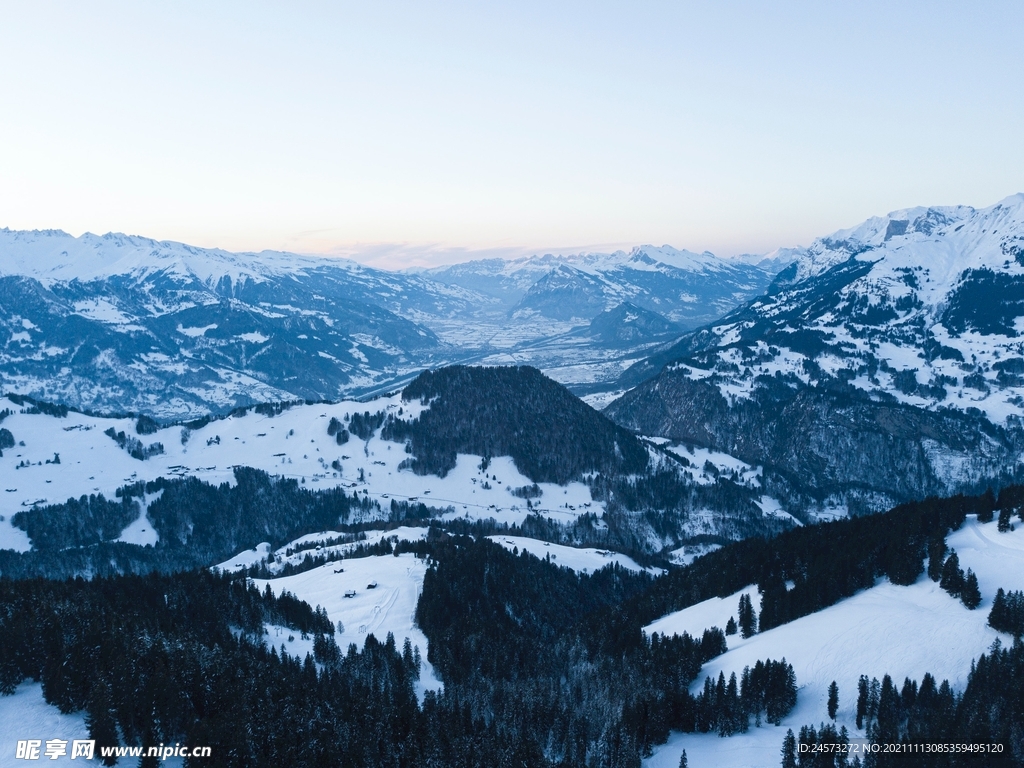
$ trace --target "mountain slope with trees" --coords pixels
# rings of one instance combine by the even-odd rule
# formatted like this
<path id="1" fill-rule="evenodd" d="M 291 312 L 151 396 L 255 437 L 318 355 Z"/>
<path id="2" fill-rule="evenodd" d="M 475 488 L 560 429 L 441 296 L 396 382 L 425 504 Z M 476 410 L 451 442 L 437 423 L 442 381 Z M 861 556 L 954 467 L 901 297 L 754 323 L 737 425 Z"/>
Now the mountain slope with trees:
<path id="1" fill-rule="evenodd" d="M 1019 478 L 1024 470 L 1018 459 L 1024 446 L 1024 351 L 1020 339 L 1024 313 L 1024 195 L 1015 195 L 988 209 L 923 208 L 898 211 L 818 240 L 778 275 L 768 292 L 713 324 L 692 333 L 627 372 L 623 384 L 638 384 L 605 411 L 620 424 L 645 434 L 669 436 L 734 453 L 750 463 L 764 463 L 779 498 L 797 514 L 875 511 L 909 499 L 974 490 Z"/>

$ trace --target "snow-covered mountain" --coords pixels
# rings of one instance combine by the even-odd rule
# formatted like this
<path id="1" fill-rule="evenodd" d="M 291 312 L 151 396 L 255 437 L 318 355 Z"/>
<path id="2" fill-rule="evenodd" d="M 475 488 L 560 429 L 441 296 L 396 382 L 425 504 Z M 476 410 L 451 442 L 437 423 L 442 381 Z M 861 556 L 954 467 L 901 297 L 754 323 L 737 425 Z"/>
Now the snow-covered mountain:
<path id="1" fill-rule="evenodd" d="M 686 328 L 693 328 L 719 317 L 745 299 L 761 293 L 778 270 L 788 265 L 792 259 L 722 259 L 708 252 L 696 253 L 667 246 L 644 245 L 625 251 L 558 256 L 549 254 L 507 261 L 486 260 L 433 269 L 424 273 L 437 281 L 481 292 L 499 299 L 511 317 L 537 315 L 557 321 L 585 321 L 626 301 L 660 315 Z"/>
<path id="2" fill-rule="evenodd" d="M 856 489 L 869 509 L 923 494 L 949 492 L 1017 472 L 1022 448 L 1021 420 L 1024 404 L 1024 195 L 1014 195 L 988 208 L 951 207 L 903 209 L 817 240 L 777 277 L 765 295 L 659 352 L 624 374 L 623 385 L 647 381 L 612 406 L 608 412 L 622 423 L 647 433 L 692 440 L 774 467 L 813 498 L 818 509 L 846 505 L 848 499 L 828 496 Z"/>
<path id="3" fill-rule="evenodd" d="M 628 300 L 670 317 L 710 318 L 763 291 L 772 273 L 762 268 L 664 248 L 578 258 L 544 257 L 514 262 L 482 262 L 419 273 L 378 271 L 349 261 L 272 252 L 238 254 L 119 234 L 71 236 L 60 231 L 22 232 L 0 229 L 0 372 L 4 389 L 90 409 L 145 412 L 162 417 L 182 417 L 257 402 L 287 399 L 331 399 L 392 389 L 423 368 L 464 360 L 537 363 L 570 385 L 612 381 L 665 334 L 633 333 L 628 343 L 605 344 L 601 336 L 575 337 L 566 345 L 563 335 Z M 577 302 L 568 301 L 566 277 L 583 284 Z"/>
<path id="4" fill-rule="evenodd" d="M 410 306 L 454 312 L 468 304 L 464 292 L 408 276 L 392 276 L 353 264 L 274 253 L 236 254 L 119 235 L 73 237 L 61 232 L 0 232 L 0 332 L 6 338 L 0 359 L 4 388 L 79 407 L 118 411 L 135 410 L 166 417 L 198 414 L 252 402 L 300 398 L 321 399 L 369 389 L 452 354 L 429 329 L 392 311 Z"/>

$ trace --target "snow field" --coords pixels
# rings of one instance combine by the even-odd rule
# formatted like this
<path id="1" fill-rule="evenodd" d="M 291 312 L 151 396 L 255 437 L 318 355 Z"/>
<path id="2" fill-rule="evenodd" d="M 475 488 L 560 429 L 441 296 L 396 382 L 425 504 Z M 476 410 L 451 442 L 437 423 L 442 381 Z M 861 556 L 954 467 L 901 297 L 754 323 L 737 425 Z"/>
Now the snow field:
<path id="1" fill-rule="evenodd" d="M 798 703 L 780 727 L 765 725 L 725 739 L 713 734 L 675 734 L 644 763 L 647 768 L 676 768 L 683 748 L 693 768 L 710 765 L 720 768 L 757 768 L 778 765 L 784 732 L 809 724 L 819 725 L 827 719 L 827 688 L 833 679 L 839 686 L 837 725 L 845 725 L 852 737 L 865 735 L 855 728 L 857 684 L 860 674 L 881 679 L 887 673 L 899 687 L 906 676 L 918 681 L 930 671 L 939 683 L 946 678 L 956 690 L 964 690 L 972 661 L 985 652 L 997 638 L 1006 643 L 1013 639 L 986 626 L 996 589 L 1024 590 L 1024 525 L 1010 533 L 998 534 L 995 522 L 981 524 L 971 515 L 963 527 L 946 538 L 948 546 L 957 552 L 962 568 L 976 571 L 984 602 L 972 612 L 924 575 L 909 587 L 896 586 L 881 578 L 877 585 L 818 612 L 743 640 L 738 634 L 727 638 L 729 651 L 706 664 L 690 690 L 697 694 L 707 676 L 717 679 L 718 673 L 741 675 L 743 668 L 765 659 L 786 660 L 793 665 L 798 685 Z M 741 592 L 751 594 L 756 611 L 761 603 L 753 586 L 723 599 L 713 598 L 664 617 L 644 628 L 646 632 L 700 634 L 710 626 L 724 627 L 730 615 L 735 617 Z"/>
<path id="2" fill-rule="evenodd" d="M 592 573 L 615 563 L 626 569 L 637 572 L 646 571 L 654 575 L 660 575 L 663 571 L 657 568 L 644 568 L 627 556 L 617 552 L 590 548 L 577 548 L 545 542 L 535 539 L 523 537 L 495 535 L 488 538 L 509 550 L 516 548 L 521 552 L 526 551 L 542 559 L 549 556 L 554 564 L 567 567 L 579 573 Z"/>
<path id="3" fill-rule="evenodd" d="M 344 631 L 339 635 L 336 629 L 335 639 L 343 653 L 352 642 L 360 649 L 370 633 L 383 643 L 390 631 L 400 651 L 406 638 L 420 650 L 422 665 L 418 691 L 420 697 L 427 690 L 436 690 L 442 687 L 427 659 L 428 640 L 414 622 L 415 611 L 427 566 L 425 561 L 407 553 L 396 557 L 392 555 L 359 558 L 329 563 L 321 567 L 295 575 L 267 580 L 257 579 L 252 581 L 262 592 L 268 584 L 275 596 L 287 591 L 312 606 L 324 607 L 333 623 L 342 622 Z M 271 634 L 267 640 L 276 647 L 280 647 L 279 638 Z M 344 597 L 347 591 L 355 591 L 354 597 Z M 372 582 L 376 587 L 368 588 Z"/>
<path id="4" fill-rule="evenodd" d="M 353 542 L 338 544 L 321 543 L 353 534 L 331 531 L 307 534 L 271 552 L 270 543 L 264 542 L 251 549 L 245 550 L 213 567 L 227 573 L 232 573 L 262 562 L 271 561 L 268 566 L 273 572 L 287 564 L 298 565 L 309 555 L 315 556 L 337 554 L 344 556 L 363 546 L 375 545 L 383 539 L 397 541 L 417 541 L 426 537 L 428 530 L 425 526 L 416 528 L 405 526 L 388 530 L 369 530 L 364 532 L 365 538 Z"/>
<path id="5" fill-rule="evenodd" d="M 42 414 L 22 414 L 13 403 L 1 404 L 15 412 L 2 423 L 23 445 L 7 450 L 0 460 L 0 549 L 30 550 L 28 535 L 11 525 L 10 517 L 18 511 L 98 492 L 112 499 L 116 490 L 126 484 L 166 477 L 194 476 L 212 484 L 234 483 L 234 466 L 247 466 L 264 470 L 271 475 L 294 478 L 311 490 L 341 487 L 380 503 L 380 519 L 389 517 L 391 500 L 421 503 L 447 512 L 447 518 L 494 518 L 502 522 L 521 523 L 529 513 L 525 501 L 511 494 L 512 489 L 533 483 L 519 472 L 510 457 L 494 457 L 485 473 L 479 456 L 459 455 L 456 467 L 444 478 L 397 469 L 408 456 L 400 444 L 373 437 L 366 442 L 354 436 L 342 446 L 326 433 L 332 416 L 344 423 L 346 414 L 381 411 L 415 417 L 424 408 L 418 402 L 404 403 L 398 394 L 363 403 L 351 400 L 329 405 L 296 406 L 272 418 L 253 412 L 216 421 L 187 434 L 187 443 L 182 443 L 183 427 L 167 427 L 151 435 L 136 435 L 134 419 L 103 419 L 71 412 L 62 420 Z M 567 486 L 545 483 L 533 511 L 569 523 L 585 512 L 604 513 L 603 503 L 592 500 L 587 485 L 573 482 Z M 160 442 L 165 452 L 142 461 L 133 458 L 103 432 L 110 427 L 149 444 Z M 156 543 L 156 533 L 142 516 L 122 534 L 122 540 L 143 544 Z M 60 454 L 60 464 L 51 464 L 55 453 Z"/>

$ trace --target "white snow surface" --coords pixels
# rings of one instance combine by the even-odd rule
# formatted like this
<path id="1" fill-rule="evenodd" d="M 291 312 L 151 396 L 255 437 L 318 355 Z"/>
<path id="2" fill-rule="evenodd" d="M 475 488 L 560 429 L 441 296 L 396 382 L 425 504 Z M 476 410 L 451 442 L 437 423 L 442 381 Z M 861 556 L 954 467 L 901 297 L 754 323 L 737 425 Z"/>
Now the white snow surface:
<path id="1" fill-rule="evenodd" d="M 407 637 L 420 651 L 422 664 L 418 688 L 421 695 L 426 690 L 436 690 L 442 687 L 427 659 L 427 639 L 414 622 L 416 605 L 427 567 L 426 562 L 409 553 L 396 556 L 391 555 L 357 558 L 330 563 L 315 569 L 290 576 L 267 580 L 256 579 L 252 581 L 262 592 L 268 584 L 275 595 L 289 592 L 312 606 L 325 608 L 332 622 L 343 622 L 344 632 L 334 636 L 343 653 L 350 643 L 361 649 L 370 633 L 383 643 L 388 633 L 393 633 L 399 651 Z M 276 637 L 268 637 L 268 641 L 279 647 Z M 354 590 L 354 597 L 344 597 L 348 590 Z"/>
<path id="2" fill-rule="evenodd" d="M 859 675 L 881 678 L 888 673 L 899 687 L 906 676 L 919 681 L 929 671 L 940 681 L 947 678 L 956 690 L 964 689 L 972 660 L 985 653 L 997 638 L 1006 644 L 1013 639 L 987 627 L 987 619 L 996 589 L 1024 590 L 1024 525 L 1010 533 L 998 534 L 995 523 L 981 524 L 971 515 L 963 527 L 946 538 L 948 546 L 957 552 L 962 567 L 976 572 L 984 602 L 972 612 L 925 576 L 909 587 L 895 586 L 883 578 L 874 586 L 819 612 L 742 640 L 737 634 L 728 638 L 729 651 L 706 664 L 690 690 L 697 694 L 707 676 L 739 674 L 759 660 L 784 658 L 793 665 L 798 685 L 798 703 L 780 727 L 765 725 L 725 739 L 713 734 L 675 734 L 644 763 L 647 768 L 676 768 L 683 748 L 692 767 L 753 768 L 778 766 L 785 729 L 826 722 L 827 687 L 835 679 L 839 689 L 838 725 L 845 725 L 853 738 L 865 735 L 856 729 L 855 704 Z M 714 598 L 661 618 L 644 629 L 648 632 L 685 632 L 698 636 L 709 626 L 723 627 L 729 616 L 736 616 L 740 592 L 723 599 Z M 759 606 L 758 595 L 749 587 L 756 611 Z"/>
<path id="3" fill-rule="evenodd" d="M 357 271 L 365 269 L 355 262 L 334 257 L 313 257 L 274 251 L 255 253 L 233 253 L 217 249 L 205 249 L 171 241 L 158 241 L 145 237 L 113 233 L 98 236 L 89 232 L 77 237 L 58 230 L 24 231 L 0 229 L 0 249 L 4 254 L 0 274 L 33 276 L 46 284 L 58 281 L 78 280 L 85 282 L 117 275 L 131 275 L 138 278 L 161 272 L 184 278 L 194 278 L 211 286 L 227 276 L 234 283 L 249 280 L 258 282 L 270 277 L 329 267 Z"/>
<path id="4" fill-rule="evenodd" d="M 724 630 L 730 617 L 736 618 L 739 599 L 744 594 L 749 596 L 754 606 L 758 605 L 759 597 L 756 585 L 750 585 L 725 598 L 714 597 L 663 617 L 644 628 L 646 634 L 675 635 L 689 634 L 699 640 L 704 630 L 714 627 Z M 729 644 L 735 643 L 735 637 L 729 637 Z"/>
<path id="5" fill-rule="evenodd" d="M 577 548 L 545 542 L 535 539 L 523 537 L 495 535 L 488 538 L 511 551 L 516 547 L 520 552 L 526 551 L 542 559 L 550 558 L 553 564 L 566 567 L 580 573 L 592 573 L 615 563 L 626 569 L 637 572 L 644 571 L 656 575 L 663 573 L 662 569 L 654 568 L 644 568 L 627 556 L 617 552 L 592 548 Z"/>
<path id="6" fill-rule="evenodd" d="M 405 526 L 386 530 L 368 530 L 359 535 L 332 531 L 318 532 L 302 536 L 272 551 L 269 543 L 264 542 L 253 548 L 245 550 L 213 567 L 225 573 L 232 573 L 266 561 L 269 571 L 280 573 L 286 564 L 299 565 L 307 555 L 318 556 L 339 555 L 343 557 L 351 554 L 357 547 L 377 544 L 383 539 L 398 541 L 418 541 L 426 537 L 428 531 L 427 527 L 414 527 Z M 332 543 L 340 538 L 354 539 L 343 543 Z"/>

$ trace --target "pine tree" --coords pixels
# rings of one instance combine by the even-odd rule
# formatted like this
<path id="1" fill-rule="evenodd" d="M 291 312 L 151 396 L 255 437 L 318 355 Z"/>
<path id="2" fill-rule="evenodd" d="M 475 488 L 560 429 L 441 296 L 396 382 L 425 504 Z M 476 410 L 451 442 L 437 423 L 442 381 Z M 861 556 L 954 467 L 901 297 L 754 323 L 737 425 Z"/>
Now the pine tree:
<path id="1" fill-rule="evenodd" d="M 108 684 L 103 680 L 98 680 L 93 684 L 86 711 L 85 722 L 91 739 L 96 742 L 96 753 L 99 754 L 99 747 L 104 746 L 114 747 L 119 744 L 117 729 L 112 710 L 111 692 Z M 103 757 L 103 765 L 111 766 L 116 763 L 117 758 L 112 756 Z"/>
<path id="2" fill-rule="evenodd" d="M 962 570 L 960 569 L 958 557 L 955 551 L 953 550 L 944 564 L 940 581 L 940 587 L 954 597 L 959 597 L 963 586 L 964 575 Z"/>
<path id="3" fill-rule="evenodd" d="M 1010 521 L 1012 510 L 1008 507 L 1007 507 L 1000 510 L 998 521 L 998 531 L 1002 533 L 1008 532 L 1013 529 Z"/>
<path id="4" fill-rule="evenodd" d="M 730 616 L 730 617 L 726 625 L 725 632 L 726 636 L 735 635 L 737 632 L 737 624 L 734 617 Z"/>
<path id="5" fill-rule="evenodd" d="M 740 633 L 743 638 L 748 638 L 757 632 L 757 617 L 748 594 L 746 593 L 740 596 L 738 613 Z"/>
<path id="6" fill-rule="evenodd" d="M 978 581 L 976 576 L 972 570 L 968 569 L 964 582 L 960 596 L 963 603 L 968 609 L 973 610 L 979 606 L 981 602 L 981 596 Z"/>
<path id="7" fill-rule="evenodd" d="M 785 737 L 782 750 L 782 768 L 797 768 L 797 748 L 796 739 L 791 728 L 789 729 Z"/>
<path id="8" fill-rule="evenodd" d="M 678 768 L 688 768 L 688 764 L 686 751 L 684 749 L 681 754 Z"/>
<path id="9" fill-rule="evenodd" d="M 868 704 L 868 689 L 869 683 L 868 679 L 865 675 L 861 675 L 858 682 L 858 695 L 856 709 L 856 725 L 859 730 L 865 728 L 865 719 L 867 714 Z"/>
<path id="10" fill-rule="evenodd" d="M 836 720 L 838 705 L 838 687 L 836 681 L 833 680 L 829 686 L 828 691 L 828 695 L 827 708 L 829 717 L 834 721 Z"/>
<path id="11" fill-rule="evenodd" d="M 1008 614 L 1004 589 L 1000 587 L 997 591 L 993 603 L 988 619 L 988 625 L 998 630 L 1008 624 Z"/>
<path id="12" fill-rule="evenodd" d="M 977 500 L 977 518 L 979 523 L 987 523 L 992 521 L 996 504 L 996 497 L 991 487 Z"/>
<path id="13" fill-rule="evenodd" d="M 880 696 L 880 684 L 877 678 L 872 677 L 870 684 L 867 699 L 866 722 L 870 723 L 876 719 L 879 710 Z"/>
<path id="14" fill-rule="evenodd" d="M 899 698 L 890 676 L 886 674 L 883 679 L 880 692 L 877 716 L 878 743 L 893 743 L 899 740 L 900 704 Z"/>
<path id="15" fill-rule="evenodd" d="M 928 556 L 929 558 L 927 572 L 930 579 L 935 582 L 940 581 L 947 548 L 944 538 L 938 537 L 930 542 L 928 548 Z"/>

